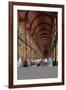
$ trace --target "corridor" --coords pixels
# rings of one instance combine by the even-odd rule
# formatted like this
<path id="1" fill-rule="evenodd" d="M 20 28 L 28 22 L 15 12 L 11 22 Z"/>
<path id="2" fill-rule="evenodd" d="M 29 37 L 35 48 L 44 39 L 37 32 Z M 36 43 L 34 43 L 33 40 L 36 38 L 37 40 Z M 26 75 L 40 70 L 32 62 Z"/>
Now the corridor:
<path id="1" fill-rule="evenodd" d="M 17 48 L 18 52 L 17 69 L 17 76 L 18 80 L 23 79 L 31 79 L 48 78 L 52 78 L 57 77 L 58 73 L 58 62 L 57 58 L 58 54 L 57 47 L 58 34 L 57 27 L 57 14 L 56 12 L 52 12 L 38 11 L 32 11 L 18 10 L 17 15 L 18 13 L 18 33 L 17 31 L 18 39 L 18 46 Z"/>

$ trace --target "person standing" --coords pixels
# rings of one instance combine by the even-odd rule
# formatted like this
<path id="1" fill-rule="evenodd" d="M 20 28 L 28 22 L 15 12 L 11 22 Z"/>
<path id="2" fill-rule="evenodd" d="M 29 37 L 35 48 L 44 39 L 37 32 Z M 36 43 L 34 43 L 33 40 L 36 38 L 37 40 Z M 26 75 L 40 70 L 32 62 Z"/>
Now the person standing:
<path id="1" fill-rule="evenodd" d="M 53 61 L 51 57 L 49 57 L 48 61 L 48 65 L 51 66 L 53 65 Z"/>

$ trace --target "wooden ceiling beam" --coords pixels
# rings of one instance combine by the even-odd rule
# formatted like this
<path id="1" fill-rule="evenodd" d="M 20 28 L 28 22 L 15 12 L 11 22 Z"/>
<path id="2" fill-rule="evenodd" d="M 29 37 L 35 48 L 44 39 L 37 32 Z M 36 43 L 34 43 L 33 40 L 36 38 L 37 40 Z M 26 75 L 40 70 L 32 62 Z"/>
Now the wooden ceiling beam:
<path id="1" fill-rule="evenodd" d="M 37 28 L 41 29 L 42 28 L 49 29 L 47 30 L 51 32 L 52 32 L 52 27 L 47 23 L 42 23 L 44 22 L 40 23 L 37 25 L 36 26 L 33 30 L 32 28 L 33 32 L 32 30 L 32 35 L 37 31 L 35 30 L 39 31 L 38 30 Z M 51 30 L 51 31 L 50 31 L 50 30 Z"/>

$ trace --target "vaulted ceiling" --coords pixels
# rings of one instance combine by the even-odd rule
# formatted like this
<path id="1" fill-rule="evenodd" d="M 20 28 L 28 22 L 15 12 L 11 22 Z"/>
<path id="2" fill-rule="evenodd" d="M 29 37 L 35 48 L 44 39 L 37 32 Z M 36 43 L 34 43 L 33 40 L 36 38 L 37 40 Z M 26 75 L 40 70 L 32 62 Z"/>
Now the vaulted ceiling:
<path id="1" fill-rule="evenodd" d="M 18 12 L 19 22 L 24 21 L 25 21 L 26 27 L 26 28 L 30 33 L 31 37 L 33 37 L 36 43 L 39 47 L 42 53 L 44 53 L 45 50 L 49 50 L 50 47 L 51 49 L 51 40 L 52 42 L 51 38 L 52 40 L 52 35 L 54 32 L 54 18 L 57 17 L 57 13 L 55 12 L 46 12 L 42 11 L 44 12 L 40 11 L 21 11 L 19 10 Z"/>

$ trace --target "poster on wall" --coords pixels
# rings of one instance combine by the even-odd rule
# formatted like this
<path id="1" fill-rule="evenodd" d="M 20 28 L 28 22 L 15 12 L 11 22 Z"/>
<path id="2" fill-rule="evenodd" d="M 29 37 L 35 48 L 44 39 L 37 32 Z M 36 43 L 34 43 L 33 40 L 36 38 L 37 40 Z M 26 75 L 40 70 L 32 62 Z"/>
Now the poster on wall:
<path id="1" fill-rule="evenodd" d="M 46 86 L 59 85 L 64 85 L 64 5 L 56 4 L 43 4 L 33 3 L 15 2 L 9 2 L 9 88 L 30 87 Z"/>

